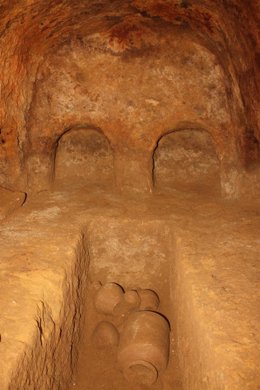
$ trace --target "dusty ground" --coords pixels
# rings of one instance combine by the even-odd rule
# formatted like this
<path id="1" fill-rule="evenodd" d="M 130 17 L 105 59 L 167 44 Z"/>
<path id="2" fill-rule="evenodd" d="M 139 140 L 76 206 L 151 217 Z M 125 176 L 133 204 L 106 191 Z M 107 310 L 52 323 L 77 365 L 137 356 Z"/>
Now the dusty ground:
<path id="1" fill-rule="evenodd" d="M 229 202 L 216 198 L 199 196 L 194 193 L 180 193 L 176 191 L 167 195 L 157 194 L 145 197 L 125 197 L 99 190 L 84 189 L 42 192 L 32 197 L 10 218 L 1 224 L 1 257 L 0 380 L 0 390 L 18 389 L 67 390 L 71 379 L 78 390 L 127 388 L 122 379 L 118 379 L 118 388 L 113 382 L 119 378 L 117 373 L 109 379 L 94 361 L 89 362 L 87 331 L 91 329 L 87 322 L 91 311 L 83 315 L 85 305 L 90 305 L 86 289 L 87 281 L 99 275 L 106 280 L 116 279 L 123 284 L 143 283 L 145 287 L 157 286 L 172 326 L 172 353 L 173 365 L 166 375 L 167 379 L 161 389 L 173 389 L 174 380 L 178 390 L 180 385 L 174 366 L 179 360 L 179 371 L 183 388 L 193 390 L 257 390 L 260 386 L 258 370 L 260 360 L 259 343 L 259 202 Z M 76 366 L 79 340 L 80 359 L 74 378 L 71 372 Z M 93 365 L 99 379 L 90 370 Z M 105 378 L 105 387 L 100 385 Z"/>

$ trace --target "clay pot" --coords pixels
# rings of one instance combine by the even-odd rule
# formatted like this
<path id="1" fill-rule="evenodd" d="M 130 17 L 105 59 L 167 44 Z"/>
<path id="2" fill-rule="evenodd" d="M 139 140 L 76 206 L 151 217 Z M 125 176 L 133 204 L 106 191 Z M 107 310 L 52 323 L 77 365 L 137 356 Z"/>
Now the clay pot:
<path id="1" fill-rule="evenodd" d="M 135 290 L 127 290 L 124 295 L 124 300 L 129 307 L 130 308 L 133 310 L 135 310 L 139 308 L 141 301 L 140 297 L 137 291 Z"/>
<path id="2" fill-rule="evenodd" d="M 102 284 L 100 281 L 95 281 L 91 283 L 91 290 L 94 292 L 96 292 L 101 288 Z"/>
<path id="3" fill-rule="evenodd" d="M 164 317 L 158 313 L 147 311 L 139 311 L 130 314 L 122 330 L 120 338 L 118 354 L 118 363 L 125 377 L 128 381 L 142 384 L 151 385 L 156 382 L 158 375 L 167 367 L 169 356 L 169 347 L 170 329 L 168 321 Z"/>
<path id="4" fill-rule="evenodd" d="M 99 313 L 106 314 L 110 314 L 110 315 L 114 314 L 114 310 L 117 305 L 123 300 L 124 292 L 123 288 L 119 285 L 115 283 L 108 283 L 102 286 L 101 286 L 96 295 L 94 300 L 94 304 L 96 309 Z"/>
<path id="5" fill-rule="evenodd" d="M 136 290 L 127 290 L 124 295 L 122 300 L 114 309 L 114 314 L 117 316 L 124 317 L 128 315 L 131 311 L 138 310 L 141 301 L 139 296 Z"/>
<path id="6" fill-rule="evenodd" d="M 117 346 L 119 342 L 119 333 L 115 326 L 111 323 L 106 321 L 101 321 L 96 327 L 92 335 L 92 340 L 95 345 L 99 348 L 105 348 Z"/>
<path id="7" fill-rule="evenodd" d="M 149 289 L 145 289 L 143 290 L 141 289 L 137 291 L 141 299 L 140 310 L 148 310 L 155 311 L 158 309 L 160 302 L 160 301 L 159 297 L 155 291 Z"/>

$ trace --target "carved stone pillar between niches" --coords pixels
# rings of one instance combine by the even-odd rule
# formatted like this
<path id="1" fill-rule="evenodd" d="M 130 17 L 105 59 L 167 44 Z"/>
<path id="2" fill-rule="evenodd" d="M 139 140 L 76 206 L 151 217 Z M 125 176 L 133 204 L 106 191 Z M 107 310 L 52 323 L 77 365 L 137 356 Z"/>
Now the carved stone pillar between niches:
<path id="1" fill-rule="evenodd" d="M 27 162 L 27 184 L 29 192 L 37 192 L 50 189 L 52 185 L 53 181 L 53 170 L 54 165 L 52 156 L 49 154 L 43 153 L 37 154 L 32 154 L 28 157 Z"/>
<path id="2" fill-rule="evenodd" d="M 122 192 L 128 192 L 151 193 L 153 188 L 152 179 L 152 160 L 150 152 L 141 150 L 127 149 L 121 149 L 115 151 L 115 158 L 114 162 L 116 183 L 118 189 Z"/>

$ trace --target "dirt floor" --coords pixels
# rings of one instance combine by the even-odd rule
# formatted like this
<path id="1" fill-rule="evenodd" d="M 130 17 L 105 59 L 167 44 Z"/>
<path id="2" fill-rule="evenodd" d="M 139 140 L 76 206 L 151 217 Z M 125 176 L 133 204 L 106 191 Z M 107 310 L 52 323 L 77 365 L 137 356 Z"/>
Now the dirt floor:
<path id="1" fill-rule="evenodd" d="M 174 191 L 166 195 L 156 193 L 150 196 L 126 196 L 87 187 L 42 192 L 29 198 L 15 213 L 1 224 L 0 240 L 1 248 L 1 279 L 0 358 L 0 390 L 12 389 L 65 390 L 112 389 L 143 390 L 148 387 L 128 385 L 117 368 L 115 350 L 98 351 L 92 342 L 91 335 L 99 316 L 93 312 L 93 302 L 90 282 L 95 280 L 114 281 L 128 288 L 153 288 L 161 298 L 161 310 L 171 322 L 171 354 L 169 366 L 157 383 L 151 387 L 155 389 L 194 390 L 256 390 L 260 388 L 260 380 L 258 370 L 260 360 L 259 343 L 259 237 L 260 217 L 259 200 L 233 202 L 210 196 Z"/>

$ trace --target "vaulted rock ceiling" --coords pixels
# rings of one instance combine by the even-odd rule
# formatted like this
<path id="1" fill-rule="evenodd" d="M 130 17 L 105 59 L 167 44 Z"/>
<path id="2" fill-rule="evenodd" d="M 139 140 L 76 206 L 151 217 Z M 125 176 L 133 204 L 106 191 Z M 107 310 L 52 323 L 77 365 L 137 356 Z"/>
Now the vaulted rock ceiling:
<path id="1" fill-rule="evenodd" d="M 4 186 L 26 190 L 30 185 L 43 188 L 50 179 L 57 140 L 68 129 L 83 125 L 102 129 L 115 151 L 115 160 L 119 168 L 123 163 L 135 162 L 133 170 L 150 165 L 149 159 L 159 138 L 170 130 L 189 127 L 204 128 L 211 134 L 225 174 L 230 177 L 229 168 L 245 169 L 259 157 L 258 152 L 260 138 L 259 95 L 258 85 L 259 79 L 259 31 L 258 27 L 260 6 L 257 0 L 125 0 L 45 1 L 1 0 L 0 6 L 0 183 Z M 145 188 L 148 179 L 144 171 L 142 179 Z M 129 172 L 130 182 L 134 180 L 134 173 Z"/>

